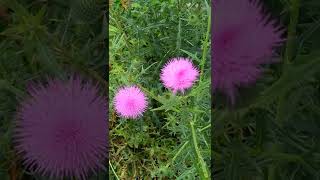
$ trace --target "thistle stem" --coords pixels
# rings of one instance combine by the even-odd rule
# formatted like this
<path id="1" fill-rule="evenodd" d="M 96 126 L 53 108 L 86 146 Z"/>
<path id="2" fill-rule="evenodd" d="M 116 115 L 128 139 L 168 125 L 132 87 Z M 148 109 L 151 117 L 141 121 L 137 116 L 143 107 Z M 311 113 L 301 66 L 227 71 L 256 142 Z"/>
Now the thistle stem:
<path id="1" fill-rule="evenodd" d="M 211 128 L 211 124 L 208 125 L 199 130 L 201 132 L 202 132 L 207 129 Z"/>
<path id="2" fill-rule="evenodd" d="M 196 155 L 201 168 L 201 172 L 199 172 L 200 176 L 205 179 L 209 179 L 209 175 L 206 164 L 205 163 L 202 156 L 198 146 L 198 143 L 195 130 L 194 125 L 194 121 L 191 121 L 190 123 L 192 138 L 193 143 Z"/>
<path id="3" fill-rule="evenodd" d="M 295 45 L 296 29 L 298 21 L 300 4 L 300 0 L 291 0 L 290 11 L 290 22 L 288 28 L 288 35 L 286 45 L 285 60 L 284 58 L 283 70 L 286 70 L 287 66 L 289 65 L 293 58 L 293 54 L 295 49 Z M 282 111 L 283 105 L 282 107 L 283 104 L 286 100 L 286 95 L 284 95 L 280 97 L 277 107 L 278 112 L 277 113 L 277 119 L 281 124 L 283 120 L 283 119 L 280 113 L 278 113 Z"/>
<path id="4" fill-rule="evenodd" d="M 182 145 L 184 146 L 181 146 L 177 153 L 175 155 L 172 159 L 171 162 L 170 162 L 166 165 L 167 169 L 170 165 L 170 163 L 173 164 L 176 159 L 180 154 L 185 147 L 189 144 L 189 141 L 187 141 Z"/>
<path id="5" fill-rule="evenodd" d="M 288 28 L 288 32 L 286 45 L 286 49 L 284 63 L 284 67 L 289 64 L 293 57 L 294 49 L 294 40 L 296 36 L 296 29 L 298 22 L 299 13 L 300 7 L 300 0 L 291 0 L 290 11 L 290 22 Z"/>
<path id="6" fill-rule="evenodd" d="M 211 28 L 211 9 L 207 2 L 208 1 L 204 1 L 206 2 L 207 11 L 208 15 L 207 28 L 207 30 L 204 42 L 203 41 L 202 59 L 201 57 L 200 68 L 201 68 L 200 71 L 200 81 L 202 81 L 203 77 L 204 68 L 207 57 L 209 45 L 209 39 Z"/>
<path id="7" fill-rule="evenodd" d="M 113 173 L 114 174 L 116 179 L 119 180 L 120 180 L 115 171 L 110 161 L 109 160 L 109 164 Z"/>

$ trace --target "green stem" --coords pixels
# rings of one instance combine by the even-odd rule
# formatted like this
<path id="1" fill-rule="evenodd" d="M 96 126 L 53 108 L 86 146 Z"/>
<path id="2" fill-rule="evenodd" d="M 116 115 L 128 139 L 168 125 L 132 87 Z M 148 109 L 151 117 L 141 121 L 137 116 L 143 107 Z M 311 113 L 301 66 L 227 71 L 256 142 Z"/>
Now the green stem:
<path id="1" fill-rule="evenodd" d="M 207 2 L 206 2 L 208 17 L 207 26 L 207 30 L 205 38 L 203 45 L 202 58 L 200 64 L 200 69 L 201 67 L 200 72 L 201 76 L 200 77 L 200 81 L 202 81 L 203 77 L 204 68 L 206 60 L 207 55 L 208 53 L 209 43 L 209 39 L 211 28 L 211 9 Z"/>
<path id="2" fill-rule="evenodd" d="M 200 129 L 199 131 L 202 132 L 207 129 L 211 127 L 211 124 L 208 125 Z"/>
<path id="3" fill-rule="evenodd" d="M 72 9 L 70 9 L 69 11 L 68 20 L 67 18 L 67 23 L 64 30 L 60 43 L 60 45 L 63 45 L 64 43 L 65 38 L 67 31 L 69 27 L 70 21 L 71 21 Z"/>
<path id="4" fill-rule="evenodd" d="M 147 89 L 138 84 L 137 86 L 143 90 L 146 94 L 155 100 L 161 103 L 163 103 L 158 97 Z M 180 111 L 176 108 L 171 109 L 176 112 L 178 112 Z M 174 96 L 172 93 L 171 96 Z"/>
<path id="5" fill-rule="evenodd" d="M 286 45 L 286 49 L 284 62 L 284 66 L 285 68 L 287 64 L 290 64 L 291 59 L 292 61 L 294 50 L 294 40 L 296 36 L 296 29 L 298 22 L 299 13 L 300 7 L 300 0 L 291 0 L 290 11 L 290 22 L 288 28 L 288 33 Z"/>
<path id="6" fill-rule="evenodd" d="M 296 29 L 298 21 L 300 4 L 300 0 L 291 0 L 290 11 L 290 22 L 288 28 L 288 35 L 287 39 L 285 57 L 283 66 L 283 70 L 287 70 L 286 69 L 290 63 L 290 62 L 293 58 L 294 51 L 295 49 L 295 45 Z M 282 106 L 286 101 L 286 94 L 285 94 L 280 97 L 277 107 L 278 110 L 277 115 L 277 119 L 281 124 L 282 122 L 280 121 L 283 121 L 283 117 L 281 113 L 283 109 L 282 110 L 283 106 Z"/>
<path id="7" fill-rule="evenodd" d="M 181 23 L 180 14 L 179 16 L 178 31 L 177 37 L 176 48 L 178 50 L 180 50 L 181 46 Z"/>
<path id="8" fill-rule="evenodd" d="M 191 121 L 190 124 L 192 136 L 192 139 L 196 155 L 198 159 L 199 165 L 200 163 L 201 169 L 200 176 L 205 179 L 209 179 L 209 175 L 206 164 L 205 163 L 202 156 L 200 151 L 198 145 L 196 134 L 194 126 L 194 121 Z"/>
<path id="9" fill-rule="evenodd" d="M 189 141 L 186 141 L 183 145 L 178 151 L 172 159 L 166 166 L 167 169 L 170 165 L 171 164 L 173 164 L 175 160 L 180 154 L 185 147 L 189 144 Z"/>
<path id="10" fill-rule="evenodd" d="M 137 86 L 141 89 L 151 97 L 157 101 L 160 102 L 162 102 L 158 99 L 160 98 L 158 98 L 151 92 L 147 89 L 138 84 Z"/>
<path id="11" fill-rule="evenodd" d="M 109 160 L 109 164 L 111 168 L 111 169 L 117 180 L 120 180 L 115 171 L 110 161 Z"/>

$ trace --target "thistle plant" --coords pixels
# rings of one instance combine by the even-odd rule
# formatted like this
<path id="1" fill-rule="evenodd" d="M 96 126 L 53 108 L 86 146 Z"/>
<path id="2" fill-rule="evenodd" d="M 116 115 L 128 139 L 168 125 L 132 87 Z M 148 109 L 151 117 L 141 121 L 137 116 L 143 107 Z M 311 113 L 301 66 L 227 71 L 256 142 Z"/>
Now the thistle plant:
<path id="1" fill-rule="evenodd" d="M 124 87 L 119 90 L 115 96 L 114 101 L 115 110 L 116 110 L 118 115 L 125 118 L 137 118 L 141 116 L 146 109 L 148 104 L 147 99 L 143 92 L 138 87 L 132 86 L 128 86 L 130 87 Z"/>
<path id="2" fill-rule="evenodd" d="M 110 23 L 109 27 L 110 37 L 109 41 L 110 47 L 110 59 L 109 63 L 110 81 L 109 93 L 112 100 L 116 97 L 119 88 L 134 84 L 140 88 L 148 98 L 148 107 L 140 117 L 133 121 L 118 115 L 116 106 L 110 104 L 110 153 L 109 170 L 111 179 L 127 179 L 133 178 L 148 179 L 152 178 L 187 179 L 201 178 L 210 180 L 210 124 L 211 120 L 210 107 L 210 46 L 210 7 L 207 1 L 173 1 L 169 2 L 153 1 L 138 1 L 130 3 L 128 7 L 123 7 L 121 3 L 115 1 L 112 5 L 110 11 Z M 150 7 L 143 4 L 149 3 Z"/>
<path id="3" fill-rule="evenodd" d="M 56 79 L 50 80 L 47 86 L 40 84 L 29 87 L 30 96 L 23 101 L 18 109 L 17 116 L 16 125 L 13 136 L 16 143 L 16 150 L 23 158 L 23 162 L 28 170 L 51 178 L 63 179 L 65 177 L 69 178 L 86 179 L 90 173 L 98 171 L 96 170 L 104 167 L 104 161 L 107 156 L 107 144 L 108 126 L 106 112 L 107 105 L 106 98 L 99 96 L 98 89 L 89 82 L 85 82 L 79 77 L 71 77 L 68 81 L 64 81 Z"/>
<path id="4" fill-rule="evenodd" d="M 183 58 L 174 58 L 170 60 L 169 60 L 166 65 L 162 68 L 160 78 L 164 86 L 169 89 L 176 95 L 177 91 L 181 91 L 182 93 L 193 85 L 196 79 L 199 75 L 197 68 L 195 68 L 191 61 L 191 60 Z"/>

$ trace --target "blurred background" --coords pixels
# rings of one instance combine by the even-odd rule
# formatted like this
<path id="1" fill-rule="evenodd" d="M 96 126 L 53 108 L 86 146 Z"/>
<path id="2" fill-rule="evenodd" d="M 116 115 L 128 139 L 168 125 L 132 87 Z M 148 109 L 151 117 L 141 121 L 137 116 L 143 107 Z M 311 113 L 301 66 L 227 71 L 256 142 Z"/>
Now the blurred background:
<path id="1" fill-rule="evenodd" d="M 320 115 L 320 25 L 320 2 L 316 0 L 265 0 L 260 2 L 266 13 L 270 13 L 273 20 L 284 27 L 285 31 L 284 37 L 286 41 L 276 51 L 278 55 L 273 58 L 279 62 L 264 66 L 265 72 L 255 85 L 240 90 L 236 105 L 229 109 L 225 99 L 221 94 L 216 94 L 212 97 L 214 102 L 212 138 L 213 150 L 213 178 L 221 180 L 289 180 L 315 180 L 320 178 L 320 125 L 319 121 Z"/>
<path id="2" fill-rule="evenodd" d="M 107 61 L 107 49 L 106 45 L 107 31 L 107 3 L 103 0 L 1 0 L 0 3 L 0 180 L 17 180 L 46 179 L 30 172 L 21 166 L 21 159 L 13 152 L 12 132 L 16 109 L 20 100 L 26 96 L 26 88 L 29 83 L 43 81 L 48 77 L 56 77 L 63 78 L 72 72 L 83 75 L 100 83 L 105 94 L 107 93 L 107 83 L 106 79 Z M 100 178 L 105 179 L 102 173 Z M 97 179 L 100 177 L 91 177 Z"/>

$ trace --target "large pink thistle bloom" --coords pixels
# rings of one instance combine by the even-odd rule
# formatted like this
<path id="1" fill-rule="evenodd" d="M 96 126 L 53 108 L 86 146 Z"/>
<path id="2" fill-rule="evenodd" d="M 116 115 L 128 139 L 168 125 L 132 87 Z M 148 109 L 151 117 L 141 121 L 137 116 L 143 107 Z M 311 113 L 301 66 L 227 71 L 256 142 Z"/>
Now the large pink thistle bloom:
<path id="1" fill-rule="evenodd" d="M 279 26 L 266 15 L 262 10 L 261 5 L 255 0 L 217 0 L 213 2 L 213 38 L 212 43 L 213 53 L 212 57 L 213 85 L 214 90 L 220 90 L 230 98 L 232 104 L 234 104 L 237 91 L 239 87 L 251 85 L 256 82 L 263 72 L 261 65 L 273 62 L 271 57 L 274 55 L 273 48 L 283 41 L 281 38 L 282 32 Z"/>
<path id="2" fill-rule="evenodd" d="M 97 87 L 93 86 L 89 83 L 85 83 L 79 78 L 73 77 L 66 81 L 58 80 L 50 80 L 46 86 L 42 85 L 32 86 L 28 89 L 31 97 L 22 102 L 18 112 L 18 117 L 14 137 L 17 143 L 16 148 L 18 152 L 23 156 L 24 163 L 30 170 L 55 179 L 63 179 L 64 177 L 80 179 L 86 179 L 89 173 L 104 167 L 103 162 L 107 155 L 107 137 L 108 133 L 107 112 L 107 104 L 106 99 L 99 96 Z"/>
<path id="3" fill-rule="evenodd" d="M 178 57 L 179 58 L 174 58 L 169 60 L 162 69 L 161 72 L 160 78 L 164 86 L 169 89 L 173 91 L 174 94 L 178 91 L 184 92 L 187 89 L 191 87 L 197 79 L 199 75 L 199 70 L 195 67 L 190 59 Z"/>
<path id="4" fill-rule="evenodd" d="M 134 119 L 142 116 L 148 105 L 147 98 L 143 92 L 142 93 L 141 89 L 135 86 L 127 86 L 119 89 L 114 98 L 114 106 L 117 113 L 120 117 Z"/>

